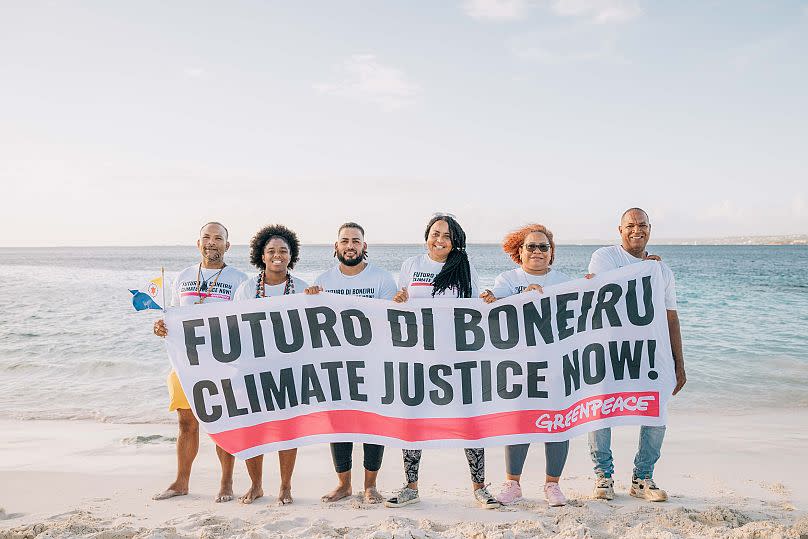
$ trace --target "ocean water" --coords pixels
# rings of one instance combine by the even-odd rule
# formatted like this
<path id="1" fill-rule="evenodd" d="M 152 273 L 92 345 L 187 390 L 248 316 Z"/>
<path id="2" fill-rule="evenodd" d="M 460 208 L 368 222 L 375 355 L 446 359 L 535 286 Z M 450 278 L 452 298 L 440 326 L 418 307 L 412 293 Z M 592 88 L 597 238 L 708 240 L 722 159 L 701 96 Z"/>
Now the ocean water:
<path id="1" fill-rule="evenodd" d="M 158 311 L 134 312 L 127 288 L 137 288 L 159 273 L 161 265 L 174 272 L 197 262 L 199 253 L 192 247 L 69 248 L 0 248 L 0 416 L 24 419 L 93 419 L 112 422 L 172 422 L 164 382 L 169 366 L 162 341 L 151 333 L 153 320 L 161 315 Z M 808 248 L 797 246 L 651 246 L 649 250 L 662 256 L 675 273 L 688 379 L 686 389 L 671 401 L 671 411 L 682 410 L 698 413 L 746 413 L 768 409 L 808 408 Z M 514 266 L 497 245 L 471 245 L 468 250 L 485 286 L 490 286 L 498 273 Z M 331 246 L 303 246 L 300 261 L 293 273 L 309 282 L 334 263 Z M 403 259 L 423 252 L 423 245 L 371 245 L 370 258 L 396 275 Z M 572 276 L 583 276 L 594 246 L 561 246 L 557 248 L 555 267 Z M 250 273 L 246 246 L 234 246 L 228 254 L 227 262 Z"/>

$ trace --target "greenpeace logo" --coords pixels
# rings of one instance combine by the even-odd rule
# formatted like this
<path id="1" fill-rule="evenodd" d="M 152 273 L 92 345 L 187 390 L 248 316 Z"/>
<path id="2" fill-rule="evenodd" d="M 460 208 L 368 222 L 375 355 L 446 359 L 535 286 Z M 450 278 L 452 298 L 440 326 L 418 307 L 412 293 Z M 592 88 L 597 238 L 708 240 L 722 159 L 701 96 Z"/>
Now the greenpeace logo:
<path id="1" fill-rule="evenodd" d="M 535 421 L 536 429 L 550 433 L 566 431 L 576 426 L 587 422 L 612 416 L 659 416 L 659 406 L 657 394 L 642 393 L 638 394 L 626 393 L 615 394 L 593 397 L 580 401 L 568 409 L 555 413 L 544 412 Z"/>

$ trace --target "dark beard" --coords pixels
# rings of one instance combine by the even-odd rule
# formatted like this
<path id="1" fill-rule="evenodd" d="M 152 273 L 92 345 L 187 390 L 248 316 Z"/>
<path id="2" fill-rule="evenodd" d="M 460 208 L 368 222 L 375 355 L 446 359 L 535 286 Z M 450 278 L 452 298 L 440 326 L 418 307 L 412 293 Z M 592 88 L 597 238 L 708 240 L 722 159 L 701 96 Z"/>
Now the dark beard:
<path id="1" fill-rule="evenodd" d="M 340 262 L 341 263 L 349 267 L 352 267 L 360 264 L 364 259 L 364 252 L 360 253 L 357 254 L 359 255 L 352 259 L 348 259 L 344 258 L 342 254 L 337 253 L 337 257 Z"/>

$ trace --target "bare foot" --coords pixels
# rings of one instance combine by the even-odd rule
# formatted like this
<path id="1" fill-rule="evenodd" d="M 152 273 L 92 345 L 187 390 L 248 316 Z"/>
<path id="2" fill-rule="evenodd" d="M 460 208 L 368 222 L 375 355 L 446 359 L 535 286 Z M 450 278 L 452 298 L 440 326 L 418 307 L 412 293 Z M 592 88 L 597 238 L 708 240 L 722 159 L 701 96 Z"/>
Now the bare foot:
<path id="1" fill-rule="evenodd" d="M 289 505 L 293 503 L 293 499 L 291 495 L 291 488 L 281 488 L 278 497 L 277 501 L 278 505 Z"/>
<path id="2" fill-rule="evenodd" d="M 251 504 L 255 500 L 262 497 L 264 493 L 262 487 L 254 485 L 252 485 L 248 491 L 240 498 L 240 502 L 244 504 Z"/>
<path id="3" fill-rule="evenodd" d="M 181 490 L 173 485 L 164 491 L 156 494 L 152 496 L 152 500 L 163 500 L 179 496 L 188 495 L 188 489 Z"/>
<path id="4" fill-rule="evenodd" d="M 321 502 L 335 502 L 339 500 L 343 499 L 352 495 L 352 490 L 351 485 L 340 485 L 328 494 L 321 497 Z"/>
<path id="5" fill-rule="evenodd" d="M 234 493 L 233 495 L 232 485 L 228 487 L 221 487 L 219 492 L 215 499 L 215 503 L 222 503 L 230 501 L 234 499 Z"/>
<path id="6" fill-rule="evenodd" d="M 375 504 L 380 503 L 384 501 L 384 497 L 379 493 L 375 487 L 369 487 L 365 489 L 363 498 L 365 503 L 371 504 Z"/>

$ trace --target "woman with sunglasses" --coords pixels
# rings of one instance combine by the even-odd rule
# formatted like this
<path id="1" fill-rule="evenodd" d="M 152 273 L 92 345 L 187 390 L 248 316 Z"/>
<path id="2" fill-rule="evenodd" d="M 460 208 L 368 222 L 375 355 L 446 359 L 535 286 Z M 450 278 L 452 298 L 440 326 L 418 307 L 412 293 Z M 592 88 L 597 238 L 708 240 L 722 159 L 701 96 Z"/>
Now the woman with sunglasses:
<path id="1" fill-rule="evenodd" d="M 496 277 L 493 290 L 485 290 L 480 297 L 489 304 L 499 299 L 522 292 L 537 291 L 542 293 L 544 287 L 568 281 L 572 278 L 551 268 L 554 261 L 555 247 L 552 232 L 541 224 L 529 224 L 507 235 L 503 242 L 503 249 L 519 267 L 502 273 Z M 569 442 L 545 442 L 546 468 L 545 497 L 551 507 L 565 505 L 567 501 L 558 484 L 568 455 Z M 506 447 L 506 480 L 497 498 L 503 504 L 508 505 L 522 499 L 520 479 L 530 444 L 519 444 Z"/>
<path id="2" fill-rule="evenodd" d="M 435 214 L 427 224 L 425 235 L 427 253 L 406 259 L 402 265 L 398 284 L 399 290 L 392 300 L 401 304 L 411 298 L 472 298 L 478 295 L 478 276 L 466 253 L 466 237 L 462 228 L 451 214 Z M 403 458 L 407 482 L 395 496 L 385 501 L 386 507 L 400 507 L 420 501 L 418 490 L 419 466 L 423 451 L 416 449 L 403 449 Z M 469 466 L 475 499 L 484 508 L 488 509 L 500 507 L 500 503 L 488 491 L 484 482 L 485 469 L 484 448 L 466 448 L 465 452 Z"/>

